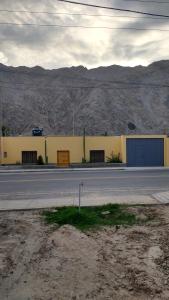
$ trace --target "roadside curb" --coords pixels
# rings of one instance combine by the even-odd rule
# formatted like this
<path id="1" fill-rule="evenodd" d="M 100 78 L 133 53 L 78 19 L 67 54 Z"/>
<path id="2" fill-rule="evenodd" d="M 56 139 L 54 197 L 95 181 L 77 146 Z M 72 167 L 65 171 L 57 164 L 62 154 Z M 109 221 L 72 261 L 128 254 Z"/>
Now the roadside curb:
<path id="1" fill-rule="evenodd" d="M 82 171 L 92 171 L 109 170 L 107 171 L 115 170 L 113 171 L 117 170 L 118 171 L 125 170 L 125 168 L 112 168 L 108 167 L 110 168 L 73 168 L 57 169 L 8 169 L 10 170 L 4 169 L 0 169 L 0 174 L 7 173 L 25 173 L 23 172 L 29 173 L 36 172 L 34 173 L 43 172 L 54 172 L 58 173 L 65 172 Z"/>
<path id="2" fill-rule="evenodd" d="M 3 174 L 8 173 L 6 174 L 15 173 L 42 173 L 49 172 L 53 173 L 72 172 L 78 172 L 99 171 L 103 170 L 104 171 L 128 171 L 132 172 L 137 171 L 168 171 L 169 169 L 169 167 L 95 167 L 97 168 L 91 167 L 93 168 L 53 168 L 45 169 L 41 168 L 37 169 L 14 169 L 16 168 L 10 169 L 1 169 L 0 167 L 0 174 Z"/>
<path id="3" fill-rule="evenodd" d="M 49 209 L 58 207 L 69 206 L 78 206 L 78 197 L 70 197 L 68 198 L 59 198 L 43 199 L 37 198 L 39 199 L 15 200 L 0 200 L 0 211 L 8 211 L 13 210 L 11 211 L 24 210 Z M 88 196 L 87 197 L 83 196 L 81 204 L 83 206 L 96 206 L 113 203 L 112 204 L 136 205 L 149 205 L 160 204 L 157 200 L 150 196 L 146 195 L 138 196 L 140 195 L 120 196 L 110 197 L 102 196 L 100 197 L 96 194 L 94 197 Z"/>
<path id="4" fill-rule="evenodd" d="M 169 191 L 165 191 L 167 192 L 156 193 L 152 195 L 154 199 L 155 199 L 161 203 L 162 204 L 169 204 Z"/>

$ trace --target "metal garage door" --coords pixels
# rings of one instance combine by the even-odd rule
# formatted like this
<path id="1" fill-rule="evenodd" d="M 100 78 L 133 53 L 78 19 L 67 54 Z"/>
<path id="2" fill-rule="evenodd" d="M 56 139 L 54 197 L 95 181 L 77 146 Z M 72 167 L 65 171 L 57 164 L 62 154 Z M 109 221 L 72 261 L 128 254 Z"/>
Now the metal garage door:
<path id="1" fill-rule="evenodd" d="M 37 151 L 22 151 L 22 163 L 25 164 L 33 164 L 37 163 Z"/>
<path id="2" fill-rule="evenodd" d="M 128 138 L 126 142 L 127 166 L 163 166 L 164 164 L 164 139 L 160 138 L 136 138 L 132 139 Z"/>
<path id="3" fill-rule="evenodd" d="M 91 163 L 104 162 L 105 160 L 105 155 L 104 150 L 91 150 L 90 153 L 90 161 Z"/>

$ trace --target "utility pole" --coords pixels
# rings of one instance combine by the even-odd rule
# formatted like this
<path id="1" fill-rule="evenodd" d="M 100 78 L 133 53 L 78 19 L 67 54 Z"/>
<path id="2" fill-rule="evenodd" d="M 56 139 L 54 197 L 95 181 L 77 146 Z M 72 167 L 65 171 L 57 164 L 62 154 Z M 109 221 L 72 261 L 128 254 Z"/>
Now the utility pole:
<path id="1" fill-rule="evenodd" d="M 86 162 L 86 131 L 84 127 L 83 132 L 83 154 L 84 162 Z"/>
<path id="2" fill-rule="evenodd" d="M 73 107 L 73 137 L 75 134 L 75 112 Z"/>
<path id="3" fill-rule="evenodd" d="M 2 103 L 2 95 L 0 98 L 0 155 L 1 165 L 3 165 L 3 118 Z M 0 90 L 1 92 L 1 88 Z"/>
<path id="4" fill-rule="evenodd" d="M 45 135 L 45 164 L 48 164 L 48 160 L 47 149 L 47 137 Z"/>

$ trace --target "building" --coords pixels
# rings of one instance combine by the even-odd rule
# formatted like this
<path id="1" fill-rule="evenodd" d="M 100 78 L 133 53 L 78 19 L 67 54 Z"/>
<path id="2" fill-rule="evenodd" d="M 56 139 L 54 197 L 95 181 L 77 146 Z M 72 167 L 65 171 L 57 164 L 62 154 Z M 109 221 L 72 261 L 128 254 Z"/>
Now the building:
<path id="1" fill-rule="evenodd" d="M 54 164 L 60 166 L 68 166 L 72 164 L 80 163 L 86 161 L 96 163 L 96 162 L 101 163 L 106 162 L 108 157 L 115 155 L 120 157 L 122 162 L 129 166 L 169 166 L 169 138 L 165 135 L 131 135 L 127 136 L 85 136 L 87 137 L 79 136 L 35 136 L 25 137 L 21 136 L 13 137 L 1 137 L 0 147 L 1 157 L 1 164 L 29 164 L 37 162 L 37 158 L 41 155 L 44 161 L 50 164 Z"/>

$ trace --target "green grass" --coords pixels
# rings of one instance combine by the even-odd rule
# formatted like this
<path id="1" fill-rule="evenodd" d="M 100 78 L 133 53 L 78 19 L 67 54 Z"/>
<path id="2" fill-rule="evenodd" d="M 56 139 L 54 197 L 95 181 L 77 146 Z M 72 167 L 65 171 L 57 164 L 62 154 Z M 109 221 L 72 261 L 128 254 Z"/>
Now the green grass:
<path id="1" fill-rule="evenodd" d="M 47 211 L 43 212 L 46 221 L 50 224 L 55 223 L 61 226 L 67 224 L 72 225 L 81 230 L 85 230 L 102 226 L 125 225 L 132 225 L 136 223 L 136 219 L 135 215 L 128 212 L 127 211 L 124 206 L 116 204 L 108 204 L 108 205 L 93 207 L 82 207 L 80 213 L 79 212 L 77 207 L 66 207 L 58 208 L 56 212 L 51 211 Z M 101 213 L 108 211 L 110 213 L 105 215 Z"/>

